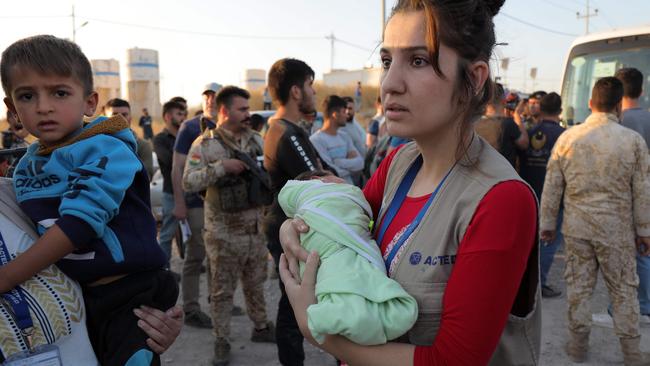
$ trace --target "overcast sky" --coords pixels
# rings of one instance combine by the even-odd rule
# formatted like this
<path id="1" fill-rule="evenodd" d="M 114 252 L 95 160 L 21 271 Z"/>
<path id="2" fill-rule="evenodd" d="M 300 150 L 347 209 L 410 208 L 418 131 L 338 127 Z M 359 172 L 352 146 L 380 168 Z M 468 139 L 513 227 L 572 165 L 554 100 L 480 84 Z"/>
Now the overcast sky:
<path id="1" fill-rule="evenodd" d="M 77 31 L 77 42 L 90 59 L 116 58 L 121 62 L 123 83 L 125 74 L 126 49 L 136 47 L 159 50 L 161 81 L 161 100 L 182 94 L 193 103 L 199 103 L 202 85 L 213 80 L 222 84 L 238 84 L 245 68 L 268 68 L 277 59 L 289 56 L 303 59 L 315 69 L 319 80 L 330 68 L 330 41 L 324 37 L 331 33 L 344 42 L 334 42 L 334 68 L 355 69 L 371 64 L 378 65 L 378 55 L 374 51 L 381 40 L 380 0 L 190 0 L 128 1 L 122 0 L 104 1 L 75 1 L 76 26 L 89 22 Z M 511 61 L 508 71 L 494 70 L 497 75 L 505 76 L 509 86 L 530 91 L 534 88 L 558 91 L 565 57 L 573 40 L 585 32 L 585 21 L 576 19 L 576 11 L 585 12 L 585 2 L 581 0 L 508 0 L 495 20 L 498 42 L 509 43 L 496 49 L 495 57 L 509 57 Z M 0 50 L 22 37 L 45 33 L 72 38 L 72 1 L 31 0 L 5 2 L 0 17 Z M 591 0 L 590 5 L 599 9 L 597 17 L 590 20 L 591 32 L 650 24 L 650 0 Z M 531 67 L 538 67 L 537 78 L 534 84 L 527 76 Z M 387 0 L 387 15 L 395 1 Z"/>

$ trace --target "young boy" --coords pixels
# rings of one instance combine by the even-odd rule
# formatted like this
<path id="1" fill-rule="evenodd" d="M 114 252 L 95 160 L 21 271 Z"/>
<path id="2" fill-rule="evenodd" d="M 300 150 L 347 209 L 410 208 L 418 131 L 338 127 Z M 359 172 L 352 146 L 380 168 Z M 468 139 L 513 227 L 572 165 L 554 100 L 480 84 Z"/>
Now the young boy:
<path id="1" fill-rule="evenodd" d="M 134 309 L 142 305 L 165 309 L 174 306 L 178 291 L 175 281 L 169 272 L 162 270 L 167 259 L 156 241 L 156 225 L 150 209 L 149 184 L 146 171 L 135 153 L 136 143 L 127 123 L 122 117 L 99 118 L 84 127 L 82 117 L 94 115 L 99 96 L 93 90 L 92 70 L 88 60 L 75 43 L 52 36 L 35 36 L 17 41 L 3 52 L 0 64 L 0 72 L 7 108 L 16 114 L 26 130 L 39 139 L 28 150 L 16 167 L 13 183 L 21 209 L 37 224 L 40 237 L 31 247 L 0 268 L 0 293 L 7 292 L 34 275 L 48 265 L 55 263 L 68 275 L 82 285 L 88 315 L 87 322 L 90 338 L 101 365 L 159 365 L 161 359 L 146 346 L 147 335 L 138 328 Z"/>
<path id="2" fill-rule="evenodd" d="M 371 208 L 359 188 L 325 171 L 312 171 L 301 174 L 294 180 L 288 181 L 279 193 L 278 202 L 288 217 L 300 217 L 310 228 L 310 232 L 301 235 L 301 244 L 309 251 L 317 250 L 322 261 L 317 273 L 316 296 L 319 302 L 308 308 L 308 326 L 315 339 L 322 343 L 326 334 L 340 334 L 358 344 L 373 345 L 385 343 L 404 334 L 413 326 L 418 314 L 416 301 L 398 283 L 387 276 L 384 261 L 378 247 L 370 234 Z M 301 262 L 301 272 L 305 266 Z"/>

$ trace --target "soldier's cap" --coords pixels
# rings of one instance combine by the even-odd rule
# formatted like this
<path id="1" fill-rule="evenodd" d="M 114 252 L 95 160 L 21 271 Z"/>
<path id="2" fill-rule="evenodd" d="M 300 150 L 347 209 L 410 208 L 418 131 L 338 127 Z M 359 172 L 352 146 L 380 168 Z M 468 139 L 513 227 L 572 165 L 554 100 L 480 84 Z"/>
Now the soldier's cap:
<path id="1" fill-rule="evenodd" d="M 206 84 L 203 90 L 202 95 L 209 92 L 217 93 L 222 87 L 221 85 L 215 82 L 211 82 L 211 83 Z"/>

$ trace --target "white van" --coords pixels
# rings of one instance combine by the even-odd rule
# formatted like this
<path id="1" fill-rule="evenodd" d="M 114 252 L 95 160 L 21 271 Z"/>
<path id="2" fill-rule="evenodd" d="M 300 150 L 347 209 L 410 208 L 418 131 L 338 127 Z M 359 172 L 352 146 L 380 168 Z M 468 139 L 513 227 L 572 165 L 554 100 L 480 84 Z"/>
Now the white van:
<path id="1" fill-rule="evenodd" d="M 650 26 L 646 26 L 595 33 L 577 38 L 573 43 L 566 59 L 564 72 L 562 80 L 562 105 L 563 109 L 562 118 L 569 126 L 582 123 L 591 112 L 589 109 L 588 104 L 593 86 L 598 79 L 608 76 L 613 76 L 617 70 L 627 67 L 633 67 L 640 70 L 645 75 L 644 92 L 640 100 L 641 107 L 650 110 Z"/>

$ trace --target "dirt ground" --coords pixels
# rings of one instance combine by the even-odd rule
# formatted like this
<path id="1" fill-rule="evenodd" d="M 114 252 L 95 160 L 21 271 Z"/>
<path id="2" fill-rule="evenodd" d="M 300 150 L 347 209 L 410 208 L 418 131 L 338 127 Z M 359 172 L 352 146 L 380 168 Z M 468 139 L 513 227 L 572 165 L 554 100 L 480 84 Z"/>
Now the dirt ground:
<path id="1" fill-rule="evenodd" d="M 566 340 L 566 300 L 562 271 L 564 266 L 563 255 L 559 253 L 551 270 L 549 283 L 563 290 L 563 295 L 559 298 L 543 300 L 543 330 L 541 364 L 554 366 L 573 365 L 564 354 L 563 347 Z M 275 366 L 280 364 L 277 360 L 277 352 L 274 344 L 253 343 L 249 341 L 252 324 L 246 315 L 232 318 L 231 353 L 231 366 Z M 163 365 L 189 365 L 206 366 L 211 364 L 213 339 L 212 331 L 185 326 L 176 342 L 162 357 Z M 612 329 L 594 326 L 591 335 L 589 359 L 582 365 L 589 366 L 623 365 L 618 340 Z M 265 290 L 268 312 L 271 320 L 275 320 L 279 296 L 278 279 L 268 279 L 265 283 Z M 305 342 L 306 357 L 305 366 L 337 365 L 332 357 Z M 605 313 L 608 302 L 607 292 L 603 284 L 602 278 L 600 278 L 592 300 L 592 310 L 597 313 Z M 205 275 L 201 276 L 201 304 L 204 311 L 209 312 L 207 300 L 206 281 Z M 642 348 L 650 353 L 650 328 L 642 328 Z M 235 304 L 245 308 L 241 291 L 239 287 L 235 297 Z M 180 269 L 181 260 L 176 257 L 173 261 L 173 268 Z"/>

